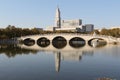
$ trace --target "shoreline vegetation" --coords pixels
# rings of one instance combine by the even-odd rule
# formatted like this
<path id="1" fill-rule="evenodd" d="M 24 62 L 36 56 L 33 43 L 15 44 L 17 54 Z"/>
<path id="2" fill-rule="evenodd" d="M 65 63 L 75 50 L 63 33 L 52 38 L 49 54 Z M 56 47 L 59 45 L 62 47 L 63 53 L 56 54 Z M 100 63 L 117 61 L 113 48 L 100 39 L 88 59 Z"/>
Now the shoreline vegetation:
<path id="1" fill-rule="evenodd" d="M 112 37 L 120 38 L 120 28 L 108 29 L 103 28 L 101 31 L 97 30 L 92 31 L 94 32 L 87 33 L 76 32 L 65 30 L 67 31 L 63 30 L 65 31 L 54 31 L 56 32 L 50 31 L 46 31 L 35 28 L 30 29 L 28 28 L 19 28 L 14 26 L 8 25 L 8 27 L 4 28 L 0 28 L 0 40 L 13 39 L 17 38 L 18 37 L 30 35 L 41 34 L 57 33 L 74 33 L 89 34 L 93 34 L 95 31 L 96 34 L 101 35 L 114 36 Z"/>

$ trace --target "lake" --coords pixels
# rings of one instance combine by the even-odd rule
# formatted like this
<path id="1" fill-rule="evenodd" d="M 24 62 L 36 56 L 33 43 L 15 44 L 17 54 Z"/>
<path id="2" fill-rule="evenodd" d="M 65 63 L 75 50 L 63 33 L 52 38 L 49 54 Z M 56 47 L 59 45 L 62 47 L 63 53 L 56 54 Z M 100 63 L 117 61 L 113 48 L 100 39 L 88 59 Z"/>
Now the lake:
<path id="1" fill-rule="evenodd" d="M 109 44 L 102 46 L 97 46 L 94 44 L 93 46 L 85 45 L 81 46 L 77 45 L 72 46 L 59 43 L 59 45 L 50 45 L 46 47 L 47 46 L 41 46 L 36 44 L 32 46 L 31 45 L 17 44 L 8 44 L 10 45 L 5 44 L 1 44 L 0 47 L 0 80 L 96 80 L 99 78 L 105 78 L 103 77 L 110 78 L 116 80 L 120 80 L 120 45 L 115 45 Z M 83 42 L 78 42 L 81 43 L 85 43 Z M 60 45 L 60 49 L 59 47 Z"/>

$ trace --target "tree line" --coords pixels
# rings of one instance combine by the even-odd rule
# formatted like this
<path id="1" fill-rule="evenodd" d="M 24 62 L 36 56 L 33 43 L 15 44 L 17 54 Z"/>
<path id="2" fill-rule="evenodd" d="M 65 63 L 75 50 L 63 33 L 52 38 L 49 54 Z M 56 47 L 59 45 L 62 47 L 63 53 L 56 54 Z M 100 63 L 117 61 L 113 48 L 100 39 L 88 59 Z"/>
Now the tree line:
<path id="1" fill-rule="evenodd" d="M 94 31 L 96 34 L 103 35 L 112 36 L 118 38 L 120 38 L 120 28 L 107 29 L 103 28 L 103 29 L 99 31 L 100 30 L 95 30 L 91 33 L 93 34 Z"/>
<path id="2" fill-rule="evenodd" d="M 14 26 L 8 25 L 9 26 L 3 29 L 0 29 L 0 39 L 9 39 L 13 38 L 18 37 L 29 35 L 31 35 L 43 33 L 43 31 L 41 30 L 39 30 L 36 28 L 31 29 L 27 28 L 18 28 Z"/>
<path id="3" fill-rule="evenodd" d="M 65 31 L 53 31 L 55 32 L 51 31 L 46 31 L 35 28 L 30 29 L 28 28 L 19 28 L 14 26 L 8 25 L 7 27 L 3 29 L 1 27 L 0 32 L 0 39 L 11 39 L 17 37 L 25 36 L 29 35 L 42 34 L 57 33 L 80 33 L 76 31 L 77 32 L 73 31 L 71 31 L 65 30 L 67 31 L 63 30 Z M 108 29 L 103 28 L 101 31 L 97 30 L 94 30 L 94 31 L 88 34 L 92 34 L 95 32 L 97 34 L 111 36 L 115 37 L 120 38 L 120 28 Z M 82 33 L 80 34 L 87 34 L 89 33 L 84 32 L 85 33 Z"/>

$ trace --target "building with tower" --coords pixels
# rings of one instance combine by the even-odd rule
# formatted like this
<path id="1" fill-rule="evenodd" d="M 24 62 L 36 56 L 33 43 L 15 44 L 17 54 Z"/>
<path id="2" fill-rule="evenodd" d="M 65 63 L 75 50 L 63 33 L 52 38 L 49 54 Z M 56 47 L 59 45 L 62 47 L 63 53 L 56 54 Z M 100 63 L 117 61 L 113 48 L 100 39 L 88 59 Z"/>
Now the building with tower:
<path id="1" fill-rule="evenodd" d="M 50 26 L 45 29 L 45 30 L 50 31 L 65 31 L 63 30 L 67 31 L 65 30 L 76 32 L 92 32 L 94 30 L 94 26 L 95 25 L 91 24 L 82 25 L 82 20 L 80 19 L 66 20 L 61 20 L 61 13 L 59 7 L 57 7 L 55 17 L 55 25 L 54 26 Z"/>

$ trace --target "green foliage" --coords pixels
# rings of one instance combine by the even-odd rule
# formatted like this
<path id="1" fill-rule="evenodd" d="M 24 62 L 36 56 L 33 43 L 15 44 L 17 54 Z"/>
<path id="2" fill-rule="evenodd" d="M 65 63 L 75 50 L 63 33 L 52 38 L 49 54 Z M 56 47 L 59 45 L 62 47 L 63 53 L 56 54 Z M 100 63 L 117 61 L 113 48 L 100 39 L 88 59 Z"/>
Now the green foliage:
<path id="1" fill-rule="evenodd" d="M 120 38 L 120 28 L 116 28 L 112 29 L 102 29 L 100 33 L 102 35 L 106 35 L 115 37 Z"/>
<path id="2" fill-rule="evenodd" d="M 9 25 L 4 29 L 0 29 L 0 39 L 9 39 L 17 37 L 25 36 L 29 35 L 42 34 L 58 33 L 75 33 L 86 34 L 90 34 L 90 33 L 84 32 L 80 32 L 69 30 L 63 30 L 53 31 L 55 32 L 51 31 L 48 31 L 40 30 L 36 28 L 31 29 L 27 28 L 21 29 L 23 28 L 18 28 L 14 26 Z M 104 29 L 106 28 L 102 29 L 101 31 L 95 30 L 92 32 L 91 32 L 92 35 L 95 31 L 96 34 L 105 35 L 116 37 L 119 37 L 120 39 L 120 28 L 108 29 Z"/>
<path id="3" fill-rule="evenodd" d="M 39 30 L 35 28 L 31 29 L 27 28 L 21 29 L 23 28 L 16 28 L 15 26 L 7 25 L 9 26 L 4 29 L 0 29 L 0 39 L 9 39 L 17 37 L 25 36 L 28 35 L 41 34 L 41 30 L 40 32 Z"/>

